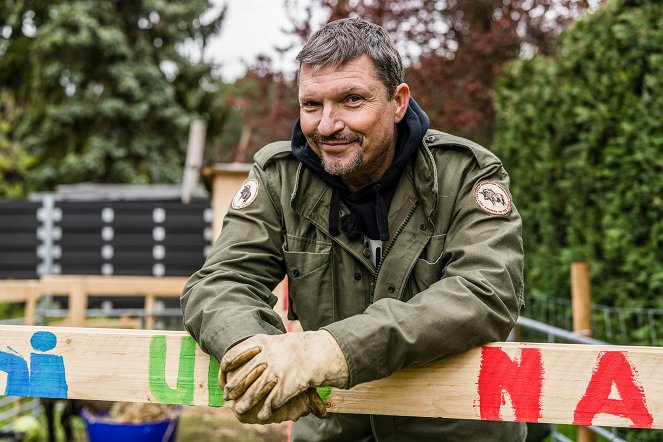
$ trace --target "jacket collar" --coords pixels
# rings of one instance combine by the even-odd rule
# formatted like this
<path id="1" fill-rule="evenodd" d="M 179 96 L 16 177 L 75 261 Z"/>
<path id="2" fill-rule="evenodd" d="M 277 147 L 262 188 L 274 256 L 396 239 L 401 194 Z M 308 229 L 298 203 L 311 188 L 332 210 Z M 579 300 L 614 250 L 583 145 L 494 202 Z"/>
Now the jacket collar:
<path id="1" fill-rule="evenodd" d="M 409 160 L 399 181 L 396 193 L 390 207 L 388 218 L 391 225 L 400 209 L 406 198 L 413 198 L 422 206 L 427 218 L 431 219 L 433 213 L 437 207 L 438 188 L 439 184 L 436 165 L 431 151 L 426 142 L 425 136 L 419 146 L 417 153 Z M 331 187 L 312 171 L 300 163 L 296 173 L 295 184 L 290 201 L 293 211 L 308 219 L 328 234 L 328 212 L 331 199 Z"/>

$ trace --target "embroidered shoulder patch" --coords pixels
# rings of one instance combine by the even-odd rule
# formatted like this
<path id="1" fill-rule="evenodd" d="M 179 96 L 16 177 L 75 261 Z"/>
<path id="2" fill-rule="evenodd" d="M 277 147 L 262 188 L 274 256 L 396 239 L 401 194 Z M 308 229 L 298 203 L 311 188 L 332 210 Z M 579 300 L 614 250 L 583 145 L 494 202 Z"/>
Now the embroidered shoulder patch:
<path id="1" fill-rule="evenodd" d="M 236 210 L 244 208 L 250 205 L 256 198 L 258 194 L 259 188 L 259 184 L 258 180 L 254 178 L 250 178 L 245 181 L 240 188 L 236 193 L 233 198 L 231 203 L 231 207 Z"/>
<path id="2" fill-rule="evenodd" d="M 512 203 L 510 195 L 506 188 L 499 183 L 494 181 L 481 181 L 475 186 L 474 193 L 475 200 L 480 208 L 486 212 L 493 215 L 506 215 L 512 210 Z"/>

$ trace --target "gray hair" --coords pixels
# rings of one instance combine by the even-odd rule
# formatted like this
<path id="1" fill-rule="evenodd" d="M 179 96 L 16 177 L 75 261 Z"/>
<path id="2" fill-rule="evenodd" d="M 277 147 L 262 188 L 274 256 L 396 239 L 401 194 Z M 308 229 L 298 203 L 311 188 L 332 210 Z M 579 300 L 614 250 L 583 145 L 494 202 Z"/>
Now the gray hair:
<path id="1" fill-rule="evenodd" d="M 332 21 L 313 34 L 296 58 L 300 65 L 300 71 L 303 64 L 311 65 L 315 71 L 323 67 L 330 66 L 339 67 L 365 54 L 374 64 L 378 78 L 385 85 L 389 98 L 392 98 L 397 86 L 403 82 L 403 68 L 401 58 L 391 38 L 383 28 L 377 25 L 358 18 L 349 18 Z"/>

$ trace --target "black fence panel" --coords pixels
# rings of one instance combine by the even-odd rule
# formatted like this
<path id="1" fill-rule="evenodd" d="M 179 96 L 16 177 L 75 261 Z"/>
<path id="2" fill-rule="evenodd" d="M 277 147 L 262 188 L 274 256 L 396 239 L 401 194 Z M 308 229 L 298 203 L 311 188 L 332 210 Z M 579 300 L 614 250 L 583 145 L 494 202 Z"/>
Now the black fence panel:
<path id="1" fill-rule="evenodd" d="M 210 242 L 211 219 L 209 201 L 188 203 L 151 201 L 126 201 L 92 202 L 62 201 L 54 204 L 62 213 L 61 220 L 57 225 L 61 230 L 61 237 L 55 242 L 61 248 L 61 256 L 57 262 L 61 265 L 61 274 L 143 275 L 164 276 L 187 276 L 198 270 L 204 261 Z"/>
<path id="2" fill-rule="evenodd" d="M 10 201 L 0 200 L 0 279 L 32 279 L 37 277 L 40 260 L 38 255 L 40 240 L 38 236 L 40 224 L 38 214 L 41 204 L 37 202 L 23 201 Z"/>
<path id="3" fill-rule="evenodd" d="M 172 200 L 102 201 L 75 201 L 44 198 L 39 201 L 0 201 L 0 278 L 37 278 L 42 274 L 140 275 L 147 276 L 189 276 L 201 267 L 210 247 L 212 214 L 209 200 L 195 200 L 187 204 Z"/>

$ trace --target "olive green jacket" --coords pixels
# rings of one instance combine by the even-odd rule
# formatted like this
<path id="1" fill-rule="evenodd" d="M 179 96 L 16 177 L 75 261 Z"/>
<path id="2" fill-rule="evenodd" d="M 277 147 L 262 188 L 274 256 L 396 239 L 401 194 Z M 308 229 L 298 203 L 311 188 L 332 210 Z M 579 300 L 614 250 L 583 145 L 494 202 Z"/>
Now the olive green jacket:
<path id="1" fill-rule="evenodd" d="M 284 333 L 286 328 L 273 308 L 277 298 L 270 291 L 288 274 L 289 317 L 299 319 L 305 330 L 326 329 L 337 339 L 349 366 L 349 387 L 387 376 L 402 368 L 452 356 L 487 342 L 504 340 L 514 325 L 523 302 L 521 221 L 515 207 L 503 215 L 491 214 L 484 208 L 492 203 L 477 190 L 480 183 L 493 181 L 508 190 L 508 176 L 497 157 L 476 143 L 429 129 L 416 155 L 406 165 L 392 200 L 388 216 L 391 241 L 384 245 L 383 260 L 376 269 L 361 242 L 348 240 L 345 235 L 330 236 L 328 223 L 331 190 L 320 178 L 292 155 L 289 142 L 273 143 L 258 151 L 250 177 L 258 180 L 257 196 L 248 206 L 238 209 L 230 208 L 224 220 L 222 232 L 202 269 L 191 277 L 184 290 L 182 305 L 186 329 L 196 338 L 203 350 L 220 359 L 230 346 L 252 335 Z M 324 420 L 309 416 L 295 423 L 293 440 L 404 440 L 507 440 L 520 441 L 521 424 L 377 416 L 337 415 Z"/>

